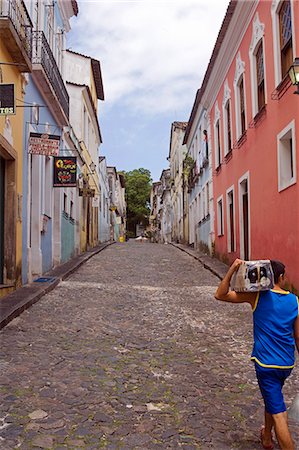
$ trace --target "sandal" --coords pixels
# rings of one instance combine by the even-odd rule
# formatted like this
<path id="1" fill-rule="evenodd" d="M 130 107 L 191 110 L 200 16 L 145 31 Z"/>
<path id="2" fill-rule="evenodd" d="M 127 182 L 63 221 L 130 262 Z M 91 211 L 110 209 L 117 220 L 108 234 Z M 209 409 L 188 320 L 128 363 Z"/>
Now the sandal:
<path id="1" fill-rule="evenodd" d="M 268 450 L 273 450 L 274 448 L 274 444 L 272 436 L 271 437 L 271 441 L 272 441 L 270 445 L 264 445 L 263 442 L 263 436 L 265 427 L 263 425 L 260 431 L 260 438 L 261 444 L 263 448 L 263 449 Z"/>

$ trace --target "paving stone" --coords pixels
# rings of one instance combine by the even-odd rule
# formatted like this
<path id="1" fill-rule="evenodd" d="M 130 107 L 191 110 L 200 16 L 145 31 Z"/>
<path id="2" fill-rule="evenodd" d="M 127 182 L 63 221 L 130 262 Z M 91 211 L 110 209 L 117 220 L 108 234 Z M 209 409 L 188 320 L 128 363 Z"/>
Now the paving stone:
<path id="1" fill-rule="evenodd" d="M 36 436 L 32 441 L 32 445 L 33 447 L 37 447 L 45 449 L 49 449 L 53 448 L 54 440 L 52 436 L 44 435 L 38 435 L 40 436 Z"/>
<path id="2" fill-rule="evenodd" d="M 1 330 L 1 358 L 10 363 L 1 373 L 0 426 L 5 422 L 10 425 L 2 430 L 4 438 L 0 445 L 28 450 L 34 442 L 34 449 L 72 449 L 76 448 L 122 450 L 210 450 L 258 450 L 260 446 L 258 432 L 263 416 L 263 406 L 250 359 L 252 340 L 252 312 L 244 305 L 229 305 L 214 301 L 213 294 L 220 280 L 194 259 L 172 246 L 131 243 L 113 245 L 90 260 L 18 318 L 17 324 L 12 324 Z M 284 387 L 288 406 L 299 389 L 299 374 L 296 369 Z M 290 425 L 295 439 L 299 443 L 298 426 Z"/>

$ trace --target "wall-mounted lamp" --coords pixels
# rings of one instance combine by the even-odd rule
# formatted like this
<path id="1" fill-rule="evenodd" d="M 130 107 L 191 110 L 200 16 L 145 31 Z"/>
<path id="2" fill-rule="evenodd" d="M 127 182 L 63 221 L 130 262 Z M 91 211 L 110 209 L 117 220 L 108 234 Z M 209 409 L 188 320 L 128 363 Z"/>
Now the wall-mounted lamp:
<path id="1" fill-rule="evenodd" d="M 91 162 L 91 164 L 89 166 L 91 173 L 94 174 L 96 169 L 96 166 L 94 162 Z"/>
<path id="2" fill-rule="evenodd" d="M 293 94 L 299 94 L 299 59 L 297 56 L 294 61 L 288 72 L 290 78 L 293 85 L 297 87 L 297 90 L 293 92 L 295 93 Z"/>

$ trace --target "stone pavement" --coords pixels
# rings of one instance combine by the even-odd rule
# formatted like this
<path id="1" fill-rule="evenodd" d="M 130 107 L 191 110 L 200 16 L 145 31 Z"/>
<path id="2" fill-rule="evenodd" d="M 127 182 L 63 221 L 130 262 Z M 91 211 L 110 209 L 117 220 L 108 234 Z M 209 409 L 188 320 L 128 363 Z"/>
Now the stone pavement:
<path id="1" fill-rule="evenodd" d="M 219 279 L 190 256 L 169 245 L 130 242 L 112 246 L 90 259 L 68 278 L 4 328 L 0 334 L 1 397 L 0 412 L 1 450 L 18 449 L 119 449 L 126 450 L 177 449 L 256 450 L 261 448 L 258 437 L 263 411 L 252 364 L 249 360 L 252 340 L 251 312 L 249 306 L 224 304 L 214 300 L 213 295 Z M 288 406 L 299 389 L 298 364 L 284 388 Z M 299 442 L 298 424 L 295 439 Z"/>
<path id="2" fill-rule="evenodd" d="M 219 260 L 208 255 L 204 253 L 199 250 L 196 250 L 188 246 L 183 244 L 178 244 L 172 243 L 170 244 L 178 248 L 191 256 L 199 261 L 205 268 L 209 270 L 221 280 L 225 275 L 228 269 L 227 265 Z"/>
<path id="3" fill-rule="evenodd" d="M 69 276 L 90 258 L 112 244 L 112 242 L 107 242 L 96 247 L 73 258 L 65 263 L 58 266 L 42 276 L 44 280 L 43 282 L 34 282 L 23 287 L 0 299 L 0 330 L 8 324 L 12 320 L 39 300 L 44 295 L 52 290 L 63 280 Z"/>

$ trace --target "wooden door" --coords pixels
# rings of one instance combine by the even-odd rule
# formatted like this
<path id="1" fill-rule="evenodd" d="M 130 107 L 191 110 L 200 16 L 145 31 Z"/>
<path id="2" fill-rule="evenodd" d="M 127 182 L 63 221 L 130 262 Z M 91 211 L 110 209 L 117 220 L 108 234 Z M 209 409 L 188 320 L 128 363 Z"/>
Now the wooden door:
<path id="1" fill-rule="evenodd" d="M 4 257 L 4 204 L 5 188 L 4 190 L 5 182 L 5 161 L 4 159 L 0 157 L 0 284 L 3 284 L 3 279 Z"/>
<path id="2" fill-rule="evenodd" d="M 249 259 L 249 221 L 248 200 L 248 194 L 247 189 L 246 191 L 243 195 L 243 232 L 244 240 L 243 244 L 244 246 L 244 259 L 247 260 Z"/>

